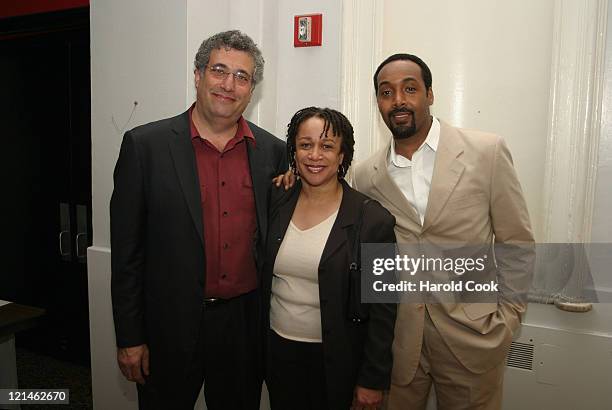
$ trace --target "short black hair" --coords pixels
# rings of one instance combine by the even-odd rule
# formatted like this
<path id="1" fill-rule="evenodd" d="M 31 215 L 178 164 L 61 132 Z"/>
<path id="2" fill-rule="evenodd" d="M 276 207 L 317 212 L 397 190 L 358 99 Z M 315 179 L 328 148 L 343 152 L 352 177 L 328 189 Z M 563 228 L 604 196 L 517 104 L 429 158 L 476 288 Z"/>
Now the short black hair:
<path id="1" fill-rule="evenodd" d="M 345 176 L 351 164 L 354 153 L 354 133 L 353 128 L 349 120 L 343 114 L 336 110 L 329 108 L 323 108 L 311 106 L 300 110 L 295 113 L 288 124 L 287 137 L 287 151 L 289 166 L 296 174 L 296 164 L 295 160 L 296 146 L 296 139 L 299 127 L 303 122 L 313 117 L 318 117 L 324 120 L 324 129 L 321 137 L 328 135 L 328 131 L 331 129 L 332 133 L 342 138 L 341 147 L 341 152 L 344 156 L 338 172 L 339 180 Z"/>
<path id="2" fill-rule="evenodd" d="M 406 60 L 411 61 L 419 65 L 426 90 L 430 89 L 432 85 L 432 75 L 430 70 L 426 63 L 421 59 L 417 56 L 410 54 L 402 53 L 398 53 L 390 56 L 381 63 L 378 67 L 373 77 L 375 92 L 378 93 L 378 77 L 379 73 L 384 66 L 394 61 L 402 60 Z"/>

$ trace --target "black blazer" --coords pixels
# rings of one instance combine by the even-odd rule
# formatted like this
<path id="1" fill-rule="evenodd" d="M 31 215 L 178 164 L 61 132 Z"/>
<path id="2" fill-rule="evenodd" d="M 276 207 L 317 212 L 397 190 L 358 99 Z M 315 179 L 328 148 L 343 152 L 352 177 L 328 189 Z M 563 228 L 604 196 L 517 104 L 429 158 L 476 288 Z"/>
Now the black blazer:
<path id="1" fill-rule="evenodd" d="M 329 409 L 349 409 L 356 385 L 374 389 L 389 389 L 392 364 L 391 344 L 393 340 L 396 311 L 396 304 L 363 304 L 369 311 L 369 320 L 362 323 L 354 323 L 348 319 L 347 309 L 349 284 L 348 277 L 350 258 L 352 251 L 351 233 L 366 196 L 349 187 L 347 183 L 342 180 L 343 196 L 337 217 L 324 248 L 318 270 L 322 333 Z M 286 192 L 282 189 L 273 188 L 272 194 L 266 257 L 262 288 L 265 335 L 269 326 L 269 314 L 272 279 L 275 260 L 298 200 L 302 184 L 298 181 L 292 190 Z M 395 218 L 377 202 L 372 200 L 365 205 L 361 233 L 361 243 L 395 243 L 394 229 Z"/>
<path id="2" fill-rule="evenodd" d="M 190 133 L 189 112 L 138 127 L 125 134 L 114 173 L 114 189 L 110 205 L 111 220 L 112 302 L 117 346 L 126 347 L 147 343 L 151 352 L 150 361 L 151 376 L 167 378 L 166 384 L 179 383 L 195 348 L 201 315 L 205 280 L 205 259 L 200 185 Z M 261 270 L 268 211 L 268 203 L 272 178 L 287 169 L 285 144 L 263 129 L 249 123 L 257 144 L 246 143 L 256 208 L 258 229 L 253 239 L 254 252 L 259 272 Z"/>

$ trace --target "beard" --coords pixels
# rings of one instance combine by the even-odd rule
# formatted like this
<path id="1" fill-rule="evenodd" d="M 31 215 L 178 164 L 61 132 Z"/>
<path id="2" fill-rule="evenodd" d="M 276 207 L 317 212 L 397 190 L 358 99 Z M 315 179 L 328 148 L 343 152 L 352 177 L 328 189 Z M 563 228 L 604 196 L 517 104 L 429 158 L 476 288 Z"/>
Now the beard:
<path id="1" fill-rule="evenodd" d="M 389 120 L 387 125 L 393 135 L 394 139 L 406 139 L 412 136 L 416 133 L 416 129 L 415 116 L 414 111 L 404 108 L 402 109 L 396 109 L 389 112 L 388 116 Z M 399 113 L 411 113 L 412 123 L 409 125 L 394 125 L 392 121 L 393 116 Z"/>

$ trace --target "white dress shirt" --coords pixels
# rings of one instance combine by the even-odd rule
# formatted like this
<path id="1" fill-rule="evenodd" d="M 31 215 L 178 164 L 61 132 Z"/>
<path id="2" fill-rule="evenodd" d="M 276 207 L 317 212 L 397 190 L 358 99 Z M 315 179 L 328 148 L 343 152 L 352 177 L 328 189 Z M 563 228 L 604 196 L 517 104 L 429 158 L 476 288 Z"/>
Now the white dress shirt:
<path id="1" fill-rule="evenodd" d="M 388 161 L 388 170 L 389 174 L 419 216 L 421 225 L 423 225 L 426 211 L 438 144 L 440 133 L 440 122 L 434 117 L 432 120 L 432 125 L 424 142 L 413 155 L 411 160 L 396 153 L 394 141 L 392 142 Z"/>

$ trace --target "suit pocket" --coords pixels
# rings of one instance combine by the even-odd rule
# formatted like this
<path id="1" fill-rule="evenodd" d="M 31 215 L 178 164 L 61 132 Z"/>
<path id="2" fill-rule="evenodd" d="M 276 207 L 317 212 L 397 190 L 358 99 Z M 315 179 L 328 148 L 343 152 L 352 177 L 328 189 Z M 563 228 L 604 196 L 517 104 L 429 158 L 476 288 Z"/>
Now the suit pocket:
<path id="1" fill-rule="evenodd" d="M 248 197 L 253 195 L 253 183 L 250 175 L 245 175 L 241 178 L 240 185 L 240 194 Z"/>
<path id="2" fill-rule="evenodd" d="M 484 318 L 497 311 L 498 307 L 498 303 L 470 303 L 462 306 L 463 310 L 465 314 L 470 320 L 475 321 Z"/>
<path id="3" fill-rule="evenodd" d="M 498 308 L 497 303 L 472 303 L 468 304 L 460 304 L 451 310 L 448 311 L 448 315 L 454 320 L 459 323 L 481 334 L 487 334 L 500 323 L 496 318 L 495 314 Z"/>
<path id="4" fill-rule="evenodd" d="M 448 202 L 447 206 L 455 210 L 470 208 L 476 206 L 481 206 L 488 203 L 488 197 L 483 193 L 476 193 L 474 194 L 463 194 L 455 198 L 451 197 Z"/>
<path id="5" fill-rule="evenodd" d="M 247 212 L 252 212 L 255 208 L 255 201 L 253 185 L 250 175 L 244 175 L 241 179 L 239 186 L 236 190 L 236 197 L 238 200 L 236 204 L 235 204 L 238 209 L 243 210 Z"/>

